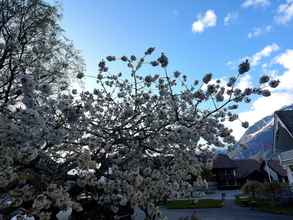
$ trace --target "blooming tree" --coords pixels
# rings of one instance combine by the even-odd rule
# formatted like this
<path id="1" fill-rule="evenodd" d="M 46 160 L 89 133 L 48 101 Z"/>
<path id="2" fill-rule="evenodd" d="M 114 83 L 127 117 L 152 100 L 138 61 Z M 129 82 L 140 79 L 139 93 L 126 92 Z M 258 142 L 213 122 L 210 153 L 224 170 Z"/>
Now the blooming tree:
<path id="1" fill-rule="evenodd" d="M 9 105 L 14 105 L 16 101 L 26 93 L 26 100 L 29 95 L 31 85 L 23 81 L 29 81 L 28 77 L 36 82 L 35 89 L 40 91 L 50 93 L 49 89 L 58 82 L 58 89 L 67 88 L 70 75 L 78 71 L 83 71 L 78 61 L 80 58 L 70 42 L 66 38 L 62 36 L 62 30 L 58 24 L 59 15 L 56 8 L 49 5 L 40 0 L 27 0 L 23 1 L 17 0 L 1 0 L 0 5 L 1 16 L 0 19 L 0 68 L 1 72 L 0 79 L 0 110 Z M 20 89 L 20 84 L 27 84 Z"/>
<path id="2" fill-rule="evenodd" d="M 223 86 L 219 80 L 212 80 L 212 74 L 207 74 L 199 81 L 190 82 L 186 76 L 177 71 L 171 75 L 168 71 L 168 57 L 163 53 L 154 61 L 151 56 L 155 49 L 150 47 L 140 59 L 133 55 L 129 57 L 124 56 L 120 57 L 109 56 L 99 63 L 99 71 L 97 75 L 97 88 L 92 92 L 86 91 L 78 95 L 75 89 L 65 96 L 65 100 L 72 100 L 59 107 L 66 122 L 65 129 L 68 133 L 61 144 L 52 147 L 50 151 L 55 153 L 55 160 L 62 160 L 64 172 L 68 172 L 73 169 L 75 173 L 74 185 L 83 193 L 87 192 L 88 198 L 95 200 L 98 206 L 107 208 L 114 216 L 119 214 L 119 207 L 123 206 L 130 202 L 132 207 L 140 207 L 145 213 L 147 219 L 155 219 L 159 214 L 157 207 L 158 202 L 176 195 L 189 196 L 193 188 L 189 181 L 193 175 L 200 176 L 202 165 L 198 160 L 197 154 L 210 146 L 216 146 L 220 147 L 236 142 L 231 134 L 232 130 L 225 127 L 223 123 L 227 120 L 232 121 L 239 119 L 235 112 L 240 102 L 249 102 L 251 95 L 262 95 L 266 96 L 270 93 L 267 86 L 274 87 L 278 86 L 278 81 L 269 79 L 266 75 L 260 79 L 261 86 L 256 88 L 248 88 L 243 91 L 236 87 L 237 79 L 250 70 L 248 61 L 241 63 L 236 77 L 231 77 L 227 85 Z M 124 63 L 129 71 L 129 75 L 115 74 L 110 70 L 110 63 L 116 61 Z M 152 75 L 143 74 L 143 67 L 150 68 L 158 68 L 162 70 L 162 74 Z M 242 122 L 243 127 L 248 127 L 248 122 Z M 212 102 L 211 106 L 206 103 Z"/>
<path id="3" fill-rule="evenodd" d="M 67 89 L 68 77 L 74 73 L 79 80 L 84 76 L 78 54 L 59 35 L 60 28 L 57 24 L 58 14 L 55 7 L 46 4 L 41 0 L 15 1 L 1 1 L 0 7 L 3 14 L 0 29 L 0 72 L 0 192 L 2 196 L 1 210 L 25 206 L 33 209 L 33 213 L 41 219 L 50 219 L 53 215 L 73 212 L 73 216 L 87 216 L 90 211 L 96 217 L 111 219 L 120 215 L 124 206 L 137 207 L 144 211 L 147 219 L 159 218 L 158 202 L 178 195 L 188 197 L 193 189 L 191 182 L 192 176 L 200 176 L 203 164 L 198 160 L 198 154 L 214 146 L 221 147 L 235 143 L 231 129 L 225 127 L 224 122 L 238 120 L 236 109 L 240 103 L 250 101 L 252 95 L 270 96 L 270 88 L 276 88 L 279 82 L 266 76 L 261 77 L 259 87 L 242 90 L 237 87 L 237 80 L 251 68 L 248 61 L 241 63 L 236 77 L 231 77 L 227 84 L 213 78 L 211 73 L 206 74 L 202 79 L 191 82 L 185 75 L 178 71 L 170 73 L 168 69 L 169 58 L 163 53 L 154 59 L 154 48 L 147 49 L 142 57 L 130 56 L 108 56 L 98 64 L 97 85 L 95 90 L 78 93 L 76 89 Z M 126 68 L 124 73 L 114 73 L 111 68 L 112 62 L 122 62 Z M 154 69 L 161 74 L 144 74 Z M 248 122 L 242 122 L 243 127 L 249 127 Z M 88 209 L 88 204 L 94 205 L 95 209 Z"/>
<path id="4" fill-rule="evenodd" d="M 38 190 L 42 191 L 47 188 L 47 179 L 53 177 L 54 171 L 47 163 L 54 164 L 45 149 L 57 143 L 63 135 L 61 121 L 57 118 L 56 107 L 59 94 L 68 87 L 72 76 L 83 71 L 82 61 L 70 42 L 62 34 L 62 30 L 58 24 L 59 15 L 56 7 L 50 5 L 40 0 L 1 0 L 0 5 L 0 121 L 0 194 L 4 196 L 0 203 L 1 211 L 8 207 L 19 207 L 25 203 L 29 203 L 36 198 Z"/>

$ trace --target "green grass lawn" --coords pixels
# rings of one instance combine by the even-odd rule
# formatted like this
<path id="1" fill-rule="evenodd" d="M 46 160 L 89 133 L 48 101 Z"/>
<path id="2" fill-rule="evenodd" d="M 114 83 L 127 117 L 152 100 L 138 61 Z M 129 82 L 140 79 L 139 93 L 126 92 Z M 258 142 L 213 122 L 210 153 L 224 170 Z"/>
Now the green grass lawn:
<path id="1" fill-rule="evenodd" d="M 265 204 L 258 204 L 257 209 L 258 210 L 260 211 L 272 213 L 279 214 L 292 215 L 293 217 L 293 205 L 291 206 L 286 207 L 276 206 L 267 204 L 263 203 Z"/>
<path id="2" fill-rule="evenodd" d="M 208 195 L 216 194 L 216 192 L 214 191 L 205 191 L 205 194 Z"/>
<path id="3" fill-rule="evenodd" d="M 219 208 L 223 207 L 224 203 L 224 202 L 220 200 L 208 199 L 201 199 L 196 203 L 194 203 L 194 200 L 173 200 L 169 201 L 164 205 L 169 209 L 185 209 L 202 208 Z"/>
<path id="4" fill-rule="evenodd" d="M 243 197 L 237 196 L 236 195 L 235 202 L 238 206 L 245 207 L 247 207 L 251 205 L 251 198 L 250 198 L 247 196 Z"/>
<path id="5" fill-rule="evenodd" d="M 240 198 L 242 197 L 236 197 L 235 199 L 235 203 L 240 206 L 245 207 L 249 207 L 253 206 L 259 211 L 267 212 L 271 213 L 280 214 L 293 215 L 293 204 L 286 206 L 281 206 L 272 201 L 256 200 L 254 201 L 250 198 L 248 197 L 244 198 L 246 197 Z"/>

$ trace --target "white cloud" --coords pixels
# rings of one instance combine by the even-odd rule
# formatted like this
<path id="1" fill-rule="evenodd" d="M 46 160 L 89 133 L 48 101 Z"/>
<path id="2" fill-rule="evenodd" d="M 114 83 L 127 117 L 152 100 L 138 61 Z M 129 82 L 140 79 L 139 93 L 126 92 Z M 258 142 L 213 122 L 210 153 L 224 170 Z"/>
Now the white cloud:
<path id="1" fill-rule="evenodd" d="M 230 60 L 226 62 L 226 64 L 229 68 L 229 69 L 233 71 L 237 71 L 238 69 L 239 64 L 242 62 L 243 62 L 244 58 L 242 58 L 238 60 Z"/>
<path id="2" fill-rule="evenodd" d="M 249 88 L 253 86 L 251 76 L 250 74 L 244 74 L 239 80 L 239 81 L 236 87 L 242 90 L 247 89 L 245 88 Z"/>
<path id="3" fill-rule="evenodd" d="M 278 64 L 284 65 L 283 66 L 283 67 L 289 70 L 293 70 L 293 61 L 292 63 L 293 57 L 293 49 L 288 49 L 290 50 L 286 50 L 286 52 L 278 56 L 276 60 Z M 292 85 L 293 87 L 293 84 Z"/>
<path id="4" fill-rule="evenodd" d="M 293 49 L 289 49 L 280 55 L 275 59 L 277 64 L 281 65 L 286 70 L 281 74 L 276 76 L 280 81 L 280 85 L 276 89 L 272 90 L 272 95 L 269 97 L 259 97 L 251 104 L 251 108 L 246 111 L 240 113 L 239 118 L 243 121 L 248 121 L 251 125 L 263 118 L 274 113 L 277 110 L 287 105 L 293 104 L 293 61 L 292 63 L 293 57 Z M 235 122 L 231 123 L 226 123 L 227 126 L 233 129 L 233 134 L 237 140 L 242 136 L 245 131 L 241 126 L 240 122 Z"/>
<path id="5" fill-rule="evenodd" d="M 274 52 L 278 50 L 279 50 L 279 46 L 275 43 L 272 44 L 265 47 L 260 51 L 253 55 L 250 59 L 252 61 L 250 61 L 252 66 L 254 66 L 258 65 L 260 61 L 264 58 L 269 56 Z"/>
<path id="6" fill-rule="evenodd" d="M 236 12 L 231 12 L 227 14 L 224 18 L 224 25 L 227 26 L 234 22 L 238 17 L 238 13 Z"/>
<path id="7" fill-rule="evenodd" d="M 194 32 L 199 33 L 203 32 L 206 28 L 216 26 L 217 21 L 217 17 L 214 11 L 212 10 L 207 10 L 204 15 L 200 14 L 199 13 L 198 18 L 197 20 L 193 22 L 192 27 L 192 31 Z"/>
<path id="8" fill-rule="evenodd" d="M 286 70 L 282 75 L 276 76 L 278 77 L 280 81 L 280 86 L 277 88 L 280 90 L 289 90 L 293 93 L 293 53 L 293 49 L 289 49 L 291 50 L 288 50 L 276 58 L 276 62 L 284 67 Z"/>
<path id="9" fill-rule="evenodd" d="M 268 25 L 264 27 L 258 27 L 253 29 L 253 31 L 248 33 L 248 37 L 249 39 L 258 37 L 267 33 L 271 32 L 272 28 L 272 26 L 270 25 Z"/>
<path id="10" fill-rule="evenodd" d="M 270 0 L 244 0 L 243 4 L 242 2 L 242 7 L 246 8 L 251 7 L 264 7 L 269 5 L 270 4 Z"/>
<path id="11" fill-rule="evenodd" d="M 250 125 L 252 125 L 256 122 L 265 117 L 272 114 L 276 111 L 280 109 L 280 108 L 293 103 L 293 95 L 292 93 L 284 92 L 273 92 L 271 96 L 269 97 L 260 97 L 255 101 L 251 104 L 251 108 L 247 111 L 243 112 L 239 114 L 239 118 L 243 121 L 248 121 Z M 229 127 L 233 129 L 233 134 L 238 141 L 247 129 L 241 128 L 241 124 L 238 120 L 234 122 L 225 124 Z"/>
<path id="12" fill-rule="evenodd" d="M 275 21 L 280 24 L 286 24 L 292 20 L 293 16 L 293 0 L 287 0 L 287 2 L 283 4 L 281 4 L 278 8 L 277 15 L 275 17 Z"/>
<path id="13" fill-rule="evenodd" d="M 263 49 L 256 53 L 250 56 L 248 56 L 242 57 L 237 60 L 231 60 L 226 62 L 226 65 L 232 70 L 237 70 L 239 65 L 239 64 L 248 59 L 252 67 L 259 65 L 260 63 L 263 59 L 272 55 L 272 53 L 277 51 L 280 49 L 278 45 L 279 44 L 273 43 L 272 44 L 265 46 Z M 262 69 L 265 70 L 269 71 L 267 68 L 273 64 L 273 61 L 270 65 L 267 63 L 261 65 Z M 275 61 L 274 63 L 276 63 L 276 59 Z"/>

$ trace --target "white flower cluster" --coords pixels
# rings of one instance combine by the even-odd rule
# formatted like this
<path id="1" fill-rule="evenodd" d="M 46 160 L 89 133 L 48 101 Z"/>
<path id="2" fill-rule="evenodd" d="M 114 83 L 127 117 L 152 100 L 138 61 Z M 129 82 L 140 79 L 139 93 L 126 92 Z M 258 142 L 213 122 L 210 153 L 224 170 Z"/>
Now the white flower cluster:
<path id="1" fill-rule="evenodd" d="M 107 212 L 118 218 L 122 208 L 128 206 L 141 208 L 149 219 L 161 218 L 157 205 L 163 200 L 180 197 L 190 197 L 195 186 L 208 187 L 206 181 L 201 178 L 202 169 L 205 165 L 198 158 L 203 151 L 208 151 L 214 146 L 232 145 L 235 141 L 231 135 L 232 131 L 224 126 L 225 121 L 239 120 L 236 112 L 241 102 L 249 102 L 252 95 L 270 96 L 270 90 L 264 86 L 277 87 L 279 82 L 266 76 L 260 79 L 260 87 L 242 90 L 236 87 L 238 77 L 247 72 L 250 67 L 248 61 L 239 65 L 238 76 L 230 78 L 228 85 L 222 85 L 220 80 L 214 80 L 211 73 L 206 74 L 201 80 L 197 80 L 191 85 L 186 75 L 178 71 L 170 75 L 167 68 L 169 61 L 167 56 L 163 53 L 156 59 L 150 60 L 155 48 L 149 48 L 141 59 L 133 55 L 120 57 L 109 56 L 98 64 L 97 87 L 93 92 L 85 91 L 79 94 L 77 90 L 68 88 L 69 76 L 74 73 L 79 80 L 85 76 L 72 48 L 56 36 L 58 30 L 56 9 L 40 1 L 30 1 L 20 4 L 21 0 L 16 0 L 8 4 L 10 13 L 18 15 L 14 4 L 30 9 L 27 4 L 36 4 L 35 19 L 46 17 L 31 32 L 27 33 L 27 37 L 36 41 L 33 45 L 25 45 L 26 41 L 20 42 L 16 39 L 0 44 L 1 55 L 7 46 L 17 54 L 21 53 L 20 47 L 25 49 L 22 60 L 11 56 L 16 70 L 22 73 L 9 80 L 13 75 L 6 59 L 6 65 L 0 66 L 0 192 L 7 192 L 12 197 L 11 205 L 18 208 L 25 202 L 31 202 L 34 214 L 41 219 L 50 219 L 53 207 L 60 210 L 59 216 L 71 214 L 71 209 L 85 213 L 97 210 L 97 218 Z M 115 74 L 111 73 L 109 63 L 119 61 L 125 64 L 130 73 L 128 78 L 121 73 Z M 164 70 L 162 75 L 144 73 L 151 68 L 143 68 L 147 65 Z M 91 210 L 82 203 L 86 200 L 93 200 L 98 209 Z M 248 127 L 248 123 L 242 122 L 243 127 Z M 17 19 L 12 21 L 18 27 Z M 193 184 L 195 177 L 197 181 Z"/>
<path id="2" fill-rule="evenodd" d="M 32 207 L 34 211 L 34 214 L 38 216 L 42 219 L 42 218 L 46 219 L 51 216 L 51 211 L 50 211 L 52 206 L 59 208 L 60 210 L 67 209 L 73 209 L 77 211 L 78 212 L 82 211 L 82 208 L 80 204 L 71 200 L 69 193 L 64 190 L 63 187 L 59 186 L 56 184 L 50 184 L 45 192 L 37 196 L 34 200 Z"/>

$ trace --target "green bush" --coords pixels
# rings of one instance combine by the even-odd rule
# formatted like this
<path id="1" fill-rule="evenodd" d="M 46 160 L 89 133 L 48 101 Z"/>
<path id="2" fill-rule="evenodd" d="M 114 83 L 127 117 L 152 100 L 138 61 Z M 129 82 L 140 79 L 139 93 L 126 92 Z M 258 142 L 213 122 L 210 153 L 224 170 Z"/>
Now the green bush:
<path id="1" fill-rule="evenodd" d="M 260 183 L 262 182 L 254 181 L 248 181 L 247 183 L 242 186 L 241 191 L 242 192 L 246 194 L 250 194 L 248 195 L 252 196 L 252 199 L 256 200 L 256 195 L 258 195 L 264 192 L 264 184 Z"/>
<path id="2" fill-rule="evenodd" d="M 273 183 L 268 183 L 264 184 L 264 193 L 269 194 L 270 198 L 273 200 L 277 199 L 276 198 L 277 193 L 279 193 L 282 189 L 287 187 L 287 184 L 285 183 L 271 182 Z"/>

